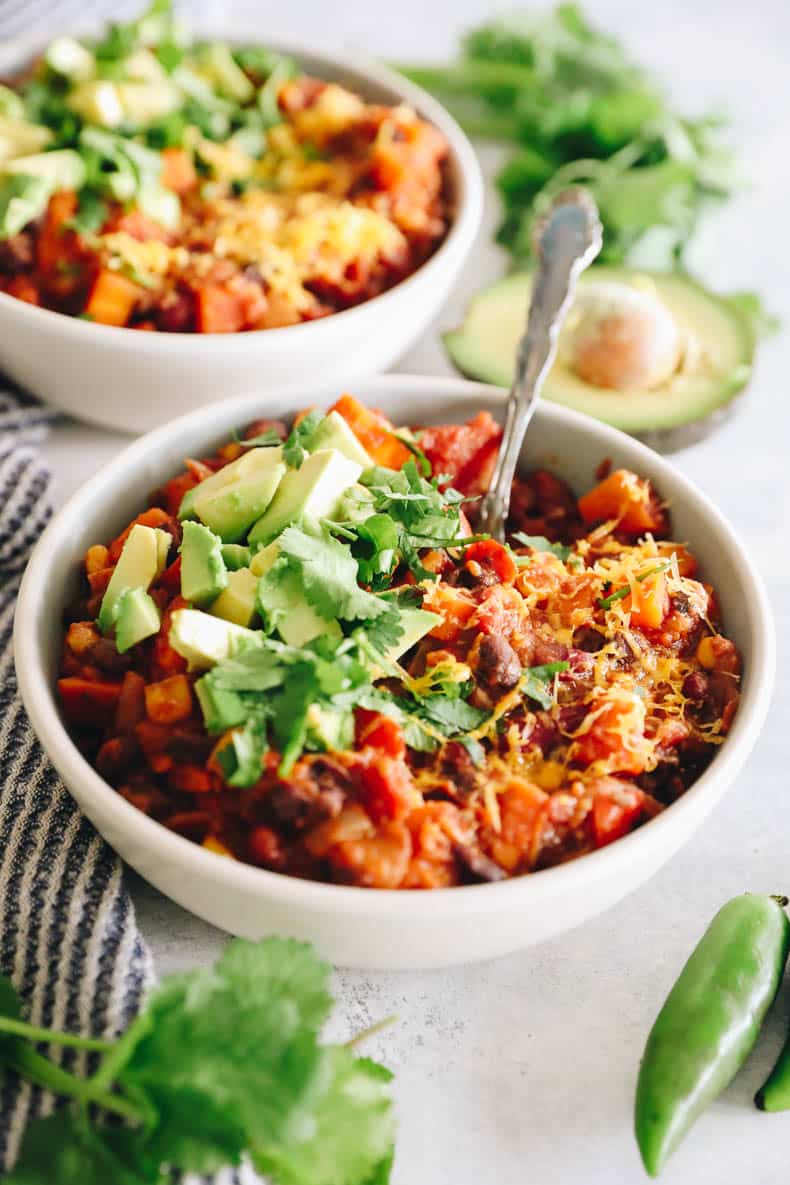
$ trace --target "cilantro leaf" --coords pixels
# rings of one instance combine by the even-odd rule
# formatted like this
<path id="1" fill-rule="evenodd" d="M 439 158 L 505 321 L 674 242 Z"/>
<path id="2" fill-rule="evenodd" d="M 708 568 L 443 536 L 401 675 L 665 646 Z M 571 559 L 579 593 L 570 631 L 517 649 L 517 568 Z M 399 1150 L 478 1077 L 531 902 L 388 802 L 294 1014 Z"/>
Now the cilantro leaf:
<path id="1" fill-rule="evenodd" d="M 348 1049 L 338 1046 L 325 1049 L 308 1115 L 310 1126 L 299 1124 L 297 1117 L 294 1126 L 305 1132 L 305 1138 L 281 1147 L 256 1149 L 252 1160 L 261 1172 L 272 1174 L 281 1185 L 335 1185 L 339 1180 L 345 1185 L 370 1185 L 372 1164 L 380 1174 L 375 1179 L 383 1184 L 389 1179 L 387 1170 L 394 1133 L 394 1121 L 389 1103 L 388 1086 L 392 1076 L 386 1069 L 367 1059 L 354 1057 Z"/>
<path id="2" fill-rule="evenodd" d="M 268 748 L 266 729 L 266 714 L 259 703 L 256 711 L 248 717 L 243 727 L 232 732 L 230 741 L 220 749 L 217 757 L 228 785 L 244 788 L 253 785 L 261 778 L 263 758 Z"/>
<path id="3" fill-rule="evenodd" d="M 512 538 L 522 545 L 530 547 L 534 551 L 551 553 L 563 562 L 567 561 L 572 551 L 571 547 L 558 543 L 553 543 L 544 536 L 537 536 L 525 534 L 524 532 L 518 531 L 513 534 Z"/>
<path id="4" fill-rule="evenodd" d="M 546 689 L 546 685 L 553 679 L 555 675 L 568 669 L 570 663 L 566 661 L 545 664 L 525 669 L 522 676 L 521 687 L 525 695 L 536 701 L 545 709 L 551 708 L 555 702 L 553 697 Z"/>
<path id="5" fill-rule="evenodd" d="M 79 193 L 79 204 L 76 213 L 68 223 L 69 227 L 75 230 L 80 235 L 92 234 L 98 232 L 106 220 L 109 212 L 109 206 L 96 189 L 85 187 Z"/>
<path id="6" fill-rule="evenodd" d="M 83 1112 L 62 1111 L 48 1118 L 35 1120 L 27 1127 L 16 1166 L 3 1179 L 8 1185 L 86 1185 L 157 1185 L 161 1179 L 159 1167 L 147 1170 L 139 1164 L 131 1168 L 114 1154 L 111 1132 L 92 1127 Z"/>
<path id="7" fill-rule="evenodd" d="M 419 702 L 418 712 L 422 716 L 448 736 L 470 732 L 479 727 L 488 716 L 488 712 L 477 708 L 462 699 L 444 695 L 432 695 Z"/>
<path id="8" fill-rule="evenodd" d="M 327 620 L 339 619 L 348 621 L 371 620 L 387 614 L 393 615 L 392 606 L 360 588 L 357 583 L 358 565 L 350 550 L 327 532 L 319 536 L 308 534 L 299 527 L 290 526 L 278 537 L 279 551 L 299 572 L 305 594 L 310 604 Z"/>
<path id="9" fill-rule="evenodd" d="M 282 439 L 278 432 L 272 428 L 268 428 L 263 432 L 255 436 L 238 441 L 238 444 L 245 449 L 249 448 L 279 446 L 283 443 Z"/>
<path id="10" fill-rule="evenodd" d="M 324 413 L 318 409 L 314 409 L 305 415 L 292 430 L 285 443 L 283 451 L 283 460 L 289 468 L 299 469 L 307 454 L 307 443 L 325 417 Z"/>
<path id="11" fill-rule="evenodd" d="M 288 1129 L 293 1114 L 308 1101 L 319 1054 L 315 1039 L 331 1004 L 327 988 L 329 968 L 300 943 L 274 939 L 262 944 L 231 942 L 215 967 L 174 977 L 155 992 L 147 1008 L 148 1023 L 116 1081 L 119 1086 L 152 1101 L 158 1120 L 149 1140 L 163 1158 L 168 1147 L 179 1147 L 178 1165 L 192 1168 L 197 1158 L 202 1172 L 210 1161 L 210 1149 L 204 1138 L 195 1157 L 195 1115 L 207 1115 L 218 1144 L 215 1165 L 238 1157 L 243 1147 L 289 1139 Z M 185 1143 L 192 1151 L 185 1166 Z"/>

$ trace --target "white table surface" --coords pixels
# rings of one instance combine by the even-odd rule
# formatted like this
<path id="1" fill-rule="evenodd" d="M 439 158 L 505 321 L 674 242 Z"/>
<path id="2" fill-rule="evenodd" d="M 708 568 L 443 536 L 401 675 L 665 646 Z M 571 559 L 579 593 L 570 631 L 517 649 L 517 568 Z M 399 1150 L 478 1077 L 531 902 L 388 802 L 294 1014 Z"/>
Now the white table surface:
<path id="1" fill-rule="evenodd" d="M 769 723 L 745 772 L 701 833 L 643 889 L 587 926 L 544 946 L 490 964 L 422 974 L 337 973 L 338 1007 L 332 1030 L 346 1035 L 393 1011 L 399 1023 L 370 1044 L 370 1051 L 395 1069 L 400 1123 L 395 1185 L 623 1185 L 644 1180 L 631 1132 L 632 1098 L 640 1050 L 653 1018 L 698 934 L 724 899 L 747 889 L 778 892 L 790 889 L 790 811 L 786 737 L 790 695 L 785 637 L 790 631 L 790 567 L 788 563 L 790 346 L 786 334 L 764 346 L 752 391 L 739 416 L 713 438 L 678 455 L 677 464 L 709 493 L 744 535 L 772 596 L 780 636 L 779 683 Z M 720 103 L 732 112 L 747 187 L 726 211 L 709 220 L 694 257 L 700 273 L 723 288 L 758 286 L 790 327 L 790 252 L 787 245 L 790 6 L 782 0 L 667 0 L 657 6 L 627 0 L 590 0 L 585 9 L 607 28 L 620 30 L 642 59 L 671 81 L 673 91 L 693 110 Z M 393 57 L 442 57 L 462 28 L 489 15 L 487 0 L 400 0 L 393 6 L 360 0 L 291 0 L 288 4 L 239 0 L 214 8 L 237 31 L 299 38 L 321 47 L 344 46 Z M 768 1117 L 753 1110 L 750 1099 L 775 1055 L 790 1005 L 790 990 L 739 1080 L 706 1115 L 665 1172 L 666 1185 L 776 1185 L 787 1180 L 790 1157 L 790 1115 Z M 140 925 L 162 972 L 214 959 L 224 937 L 131 877 Z M 435 333 L 454 324 L 469 294 L 500 271 L 504 263 L 488 239 L 497 214 L 492 196 L 486 228 L 453 302 L 398 367 L 411 372 L 450 373 Z M 59 500 L 123 447 L 126 438 L 67 422 L 52 433 L 45 450 L 57 474 Z"/>

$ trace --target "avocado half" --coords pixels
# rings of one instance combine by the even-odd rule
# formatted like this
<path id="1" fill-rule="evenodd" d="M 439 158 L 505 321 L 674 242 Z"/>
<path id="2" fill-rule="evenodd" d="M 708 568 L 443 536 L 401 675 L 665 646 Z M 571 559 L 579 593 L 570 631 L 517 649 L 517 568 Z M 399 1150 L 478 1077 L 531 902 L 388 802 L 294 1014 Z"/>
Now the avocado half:
<path id="1" fill-rule="evenodd" d="M 669 312 L 680 332 L 683 345 L 677 368 L 658 385 L 647 389 L 610 389 L 581 380 L 560 352 L 545 382 L 543 396 L 613 425 L 667 451 L 683 447 L 708 434 L 730 411 L 734 397 L 744 388 L 750 376 L 755 344 L 751 326 L 738 310 L 683 274 L 649 272 L 597 265 L 581 275 L 579 290 L 595 285 L 623 285 L 653 297 Z M 533 272 L 516 272 L 474 296 L 461 327 L 444 335 L 444 344 L 453 363 L 466 376 L 506 387 L 511 386 L 517 343 L 524 330 L 533 281 Z"/>

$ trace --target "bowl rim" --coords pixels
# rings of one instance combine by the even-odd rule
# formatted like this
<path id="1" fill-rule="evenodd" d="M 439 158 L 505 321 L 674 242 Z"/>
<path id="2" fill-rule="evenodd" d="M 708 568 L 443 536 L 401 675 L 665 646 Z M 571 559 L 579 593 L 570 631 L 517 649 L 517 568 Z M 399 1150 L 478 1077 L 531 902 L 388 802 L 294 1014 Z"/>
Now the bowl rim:
<path id="1" fill-rule="evenodd" d="M 584 883 L 595 883 L 654 853 L 678 848 L 736 777 L 760 733 L 769 707 L 775 675 L 775 633 L 772 612 L 763 582 L 734 529 L 705 494 L 655 451 L 616 429 L 560 405 L 542 400 L 537 414 L 604 450 L 614 444 L 630 451 L 637 466 L 643 460 L 660 482 L 666 477 L 675 488 L 675 499 L 693 504 L 728 550 L 738 558 L 754 649 L 733 729 L 707 769 L 674 804 L 648 823 L 606 847 L 560 865 L 498 882 L 426 890 L 364 889 L 290 877 L 215 854 L 170 831 L 121 798 L 78 750 L 58 713 L 55 695 L 38 653 L 36 625 L 52 547 L 64 550 L 63 527 L 112 488 L 117 471 L 128 472 L 153 449 L 208 421 L 213 433 L 225 419 L 229 425 L 259 414 L 267 395 L 246 395 L 195 410 L 135 440 L 79 488 L 53 517 L 34 549 L 23 578 L 15 613 L 14 650 L 19 690 L 32 725 L 44 749 L 65 782 L 81 786 L 80 800 L 112 807 L 119 826 L 159 859 L 191 863 L 194 874 L 252 896 L 269 897 L 317 911 L 426 921 L 451 916 L 458 911 L 477 914 L 514 904 L 514 898 L 530 893 L 534 902 L 553 898 Z M 420 392 L 436 402 L 468 403 L 471 411 L 480 400 L 504 402 L 506 394 L 501 388 L 445 377 L 393 374 L 362 381 L 363 396 Z M 296 409 L 303 397 L 326 397 L 326 389 L 315 386 L 283 395 Z"/>
<path id="2" fill-rule="evenodd" d="M 57 311 L 36 306 L 0 291 L 0 312 L 15 313 L 41 332 L 59 330 L 73 338 L 76 343 L 105 342 L 109 346 L 140 344 L 144 336 L 146 350 L 161 354 L 189 347 L 207 353 L 225 350 L 229 339 L 240 344 L 241 349 L 254 350 L 262 340 L 271 340 L 273 345 L 309 346 L 318 337 L 333 332 L 329 327 L 342 317 L 344 329 L 353 330 L 352 318 L 360 319 L 368 307 L 375 307 L 386 317 L 389 306 L 401 292 L 406 299 L 417 283 L 426 283 L 449 258 L 467 253 L 479 229 L 484 205 L 484 183 L 480 164 L 468 137 L 451 113 L 430 93 L 385 64 L 362 53 L 324 52 L 297 40 L 266 39 L 266 47 L 302 60 L 309 59 L 323 67 L 344 75 L 364 77 L 365 81 L 393 92 L 443 133 L 449 145 L 448 165 L 457 171 L 454 209 L 447 232 L 435 250 L 415 270 L 388 289 L 353 306 L 318 319 L 287 326 L 231 334 L 167 333 L 143 334 L 127 327 L 100 325 Z M 10 40 L 2 44 L 2 60 L 26 58 L 40 52 L 49 39 L 36 37 Z M 201 24 L 194 28 L 195 36 L 219 36 L 232 44 L 256 44 L 258 39 L 228 36 Z"/>

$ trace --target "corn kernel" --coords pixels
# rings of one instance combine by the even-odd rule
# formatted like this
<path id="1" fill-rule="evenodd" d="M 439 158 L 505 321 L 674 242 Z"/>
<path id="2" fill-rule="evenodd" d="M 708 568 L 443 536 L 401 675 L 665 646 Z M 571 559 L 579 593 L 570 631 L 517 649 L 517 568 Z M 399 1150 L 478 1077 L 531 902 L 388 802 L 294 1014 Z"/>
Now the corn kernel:
<path id="1" fill-rule="evenodd" d="M 706 636 L 700 642 L 697 649 L 696 654 L 697 659 L 704 668 L 711 670 L 715 668 L 716 660 L 714 641 L 712 637 Z"/>

